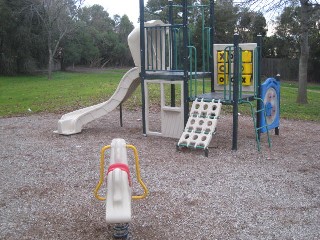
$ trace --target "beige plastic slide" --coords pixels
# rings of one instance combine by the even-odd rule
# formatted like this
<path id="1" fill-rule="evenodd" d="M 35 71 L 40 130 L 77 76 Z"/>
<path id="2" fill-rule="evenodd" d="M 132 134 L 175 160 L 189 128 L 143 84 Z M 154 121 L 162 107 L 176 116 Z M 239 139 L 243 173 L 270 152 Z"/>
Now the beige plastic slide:
<path id="1" fill-rule="evenodd" d="M 129 34 L 128 39 L 128 44 L 136 67 L 133 68 L 126 73 L 121 80 L 118 87 L 112 97 L 108 101 L 92 106 L 74 111 L 66 114 L 62 116 L 58 123 L 58 130 L 54 132 L 64 135 L 69 135 L 79 133 L 82 129 L 84 125 L 102 116 L 115 109 L 121 103 L 127 100 L 137 87 L 140 83 L 139 74 L 141 70 L 139 66 L 141 66 L 140 61 L 140 29 L 141 28 L 137 27 Z M 161 26 L 165 24 L 162 21 L 158 20 L 151 20 L 153 21 L 146 22 L 144 26 Z"/>
<path id="2" fill-rule="evenodd" d="M 104 115 L 113 110 L 123 102 L 127 100 L 130 96 L 133 93 L 140 83 L 139 73 L 140 71 L 139 67 L 134 67 L 127 72 L 122 78 L 115 92 L 109 100 L 105 102 L 85 108 L 74 111 L 66 114 L 62 116 L 58 123 L 58 129 L 56 132 L 63 135 L 69 135 L 79 133 L 82 129 L 84 125 Z"/>

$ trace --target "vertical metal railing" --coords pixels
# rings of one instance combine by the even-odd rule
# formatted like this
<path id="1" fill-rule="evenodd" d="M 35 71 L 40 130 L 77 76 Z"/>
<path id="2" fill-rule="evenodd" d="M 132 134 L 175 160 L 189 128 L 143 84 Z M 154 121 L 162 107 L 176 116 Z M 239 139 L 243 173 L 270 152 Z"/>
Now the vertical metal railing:
<path id="1" fill-rule="evenodd" d="M 146 66 L 145 64 L 146 71 L 165 71 L 169 70 L 176 71 L 183 71 L 183 39 L 181 30 L 182 26 L 180 25 L 175 25 L 171 26 L 159 26 L 145 27 L 145 41 L 146 51 L 145 55 L 146 61 Z"/>
<path id="2" fill-rule="evenodd" d="M 242 81 L 243 71 L 242 54 L 242 48 L 240 47 L 238 47 L 238 56 L 239 60 L 238 69 L 239 74 L 238 75 L 238 79 L 234 79 L 237 80 L 239 82 L 238 89 L 239 93 L 238 102 L 241 102 L 242 96 L 242 89 L 243 91 L 242 87 L 243 87 Z"/>
<path id="3" fill-rule="evenodd" d="M 229 46 L 224 49 L 224 63 L 223 61 L 224 67 L 224 76 L 223 93 L 224 99 L 228 101 L 231 101 L 232 97 L 232 83 L 233 75 L 232 71 L 233 55 L 234 47 L 230 46 Z"/>
<path id="4" fill-rule="evenodd" d="M 189 70 L 191 74 L 189 74 L 189 96 L 190 98 L 194 98 L 196 97 L 198 93 L 197 82 L 197 49 L 193 46 L 188 46 L 189 52 Z M 194 89 L 193 87 L 194 85 Z"/>

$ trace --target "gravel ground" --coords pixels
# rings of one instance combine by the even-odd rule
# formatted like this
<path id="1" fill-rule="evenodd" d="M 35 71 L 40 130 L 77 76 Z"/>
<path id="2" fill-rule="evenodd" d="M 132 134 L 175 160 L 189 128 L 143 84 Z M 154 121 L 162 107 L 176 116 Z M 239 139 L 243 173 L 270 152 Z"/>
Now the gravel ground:
<path id="1" fill-rule="evenodd" d="M 175 146 L 178 140 L 151 136 L 143 137 L 141 127 L 141 112 L 124 112 L 124 128 L 119 128 L 118 111 L 113 111 L 109 115 L 87 125 L 82 133 L 70 136 L 61 136 L 53 133 L 60 115 L 50 114 L 0 119 L 1 194 L 0 199 L 0 239 L 112 239 L 113 227 L 105 222 L 105 203 L 97 200 L 92 195 L 99 178 L 99 153 L 102 146 L 110 144 L 113 138 L 124 138 L 128 144 L 134 144 L 139 152 L 142 177 L 150 192 L 148 199 L 133 201 L 133 218 L 129 228 L 133 239 L 304 239 L 320 239 L 320 123 L 309 122 L 281 120 L 280 136 L 272 135 L 273 148 L 270 152 L 264 143 L 260 154 L 256 151 L 252 122 L 248 117 L 240 116 L 238 151 L 231 151 L 231 133 L 232 127 L 231 116 L 222 116 L 218 124 L 218 129 L 210 147 L 209 158 L 204 157 L 203 151 L 189 151 L 177 152 Z M 134 193 L 141 193 L 139 186 L 134 180 Z M 101 195 L 106 192 L 102 188 Z"/>

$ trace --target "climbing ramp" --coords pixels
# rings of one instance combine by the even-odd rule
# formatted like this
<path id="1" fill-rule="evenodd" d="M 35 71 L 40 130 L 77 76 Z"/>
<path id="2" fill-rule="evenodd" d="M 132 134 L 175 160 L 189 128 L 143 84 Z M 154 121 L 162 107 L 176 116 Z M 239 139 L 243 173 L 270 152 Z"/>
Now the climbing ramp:
<path id="1" fill-rule="evenodd" d="M 206 102 L 202 99 L 196 99 L 193 103 L 190 111 L 189 118 L 183 133 L 179 140 L 177 146 L 178 148 L 183 147 L 198 149 L 204 149 L 206 157 L 208 154 L 208 147 L 212 138 L 216 131 L 217 122 L 220 114 L 222 104 L 219 99 L 217 103 L 214 99 L 210 102 Z"/>

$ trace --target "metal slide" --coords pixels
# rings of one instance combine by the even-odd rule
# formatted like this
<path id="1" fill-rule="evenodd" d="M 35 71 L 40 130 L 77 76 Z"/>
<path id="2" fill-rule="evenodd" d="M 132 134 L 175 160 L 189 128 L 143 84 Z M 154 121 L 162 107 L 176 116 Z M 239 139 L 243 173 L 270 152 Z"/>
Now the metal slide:
<path id="1" fill-rule="evenodd" d="M 95 105 L 68 113 L 62 116 L 58 123 L 58 130 L 55 132 L 64 135 L 69 135 L 79 133 L 82 129 L 84 125 L 107 114 L 108 113 L 113 110 L 123 102 L 127 100 L 136 89 L 140 83 L 139 73 L 140 71 L 139 67 L 134 67 L 127 72 L 122 78 L 115 92 L 108 101 Z"/>

